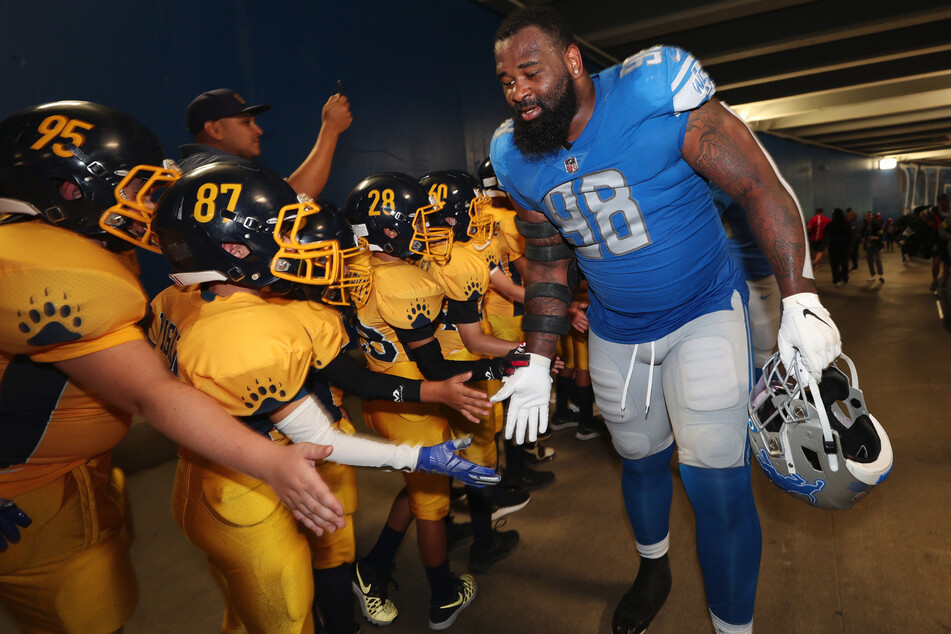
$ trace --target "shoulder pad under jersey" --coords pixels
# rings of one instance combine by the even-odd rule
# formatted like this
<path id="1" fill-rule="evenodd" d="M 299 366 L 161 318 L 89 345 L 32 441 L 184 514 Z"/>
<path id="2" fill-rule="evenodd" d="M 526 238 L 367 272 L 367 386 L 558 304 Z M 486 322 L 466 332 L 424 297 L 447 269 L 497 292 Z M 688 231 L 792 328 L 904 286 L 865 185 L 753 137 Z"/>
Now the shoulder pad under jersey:
<path id="1" fill-rule="evenodd" d="M 349 341 L 349 335 L 344 325 L 342 317 L 338 311 L 331 307 L 315 301 L 285 300 L 278 301 L 297 318 L 307 331 L 312 343 L 313 366 L 320 370 L 337 357 Z"/>
<path id="2" fill-rule="evenodd" d="M 667 109 L 675 113 L 685 112 L 694 109 L 709 99 L 716 92 L 715 84 L 697 60 L 689 53 L 677 47 L 659 45 L 641 51 L 625 59 L 620 65 L 619 78 L 619 86 L 623 93 L 632 95 L 637 99 L 667 104 Z"/>
<path id="3" fill-rule="evenodd" d="M 374 268 L 373 292 L 377 297 L 380 314 L 384 321 L 394 328 L 405 329 L 421 328 L 438 319 L 445 294 L 445 290 L 439 279 L 415 266 L 405 263 L 394 266 L 383 266 Z"/>
<path id="4" fill-rule="evenodd" d="M 451 258 L 445 265 L 432 267 L 431 273 L 438 275 L 446 290 L 446 298 L 457 301 L 467 301 L 480 299 L 485 293 L 488 287 L 489 277 L 489 267 L 483 255 L 467 248 L 463 245 L 453 245 Z"/>
<path id="5" fill-rule="evenodd" d="M 303 386 L 311 364 L 312 348 L 308 332 L 294 316 L 281 307 L 264 302 L 257 303 L 241 302 L 232 310 L 226 310 L 228 301 L 215 302 L 215 311 L 196 320 L 180 337 L 178 344 L 178 371 L 181 378 L 212 397 L 229 413 L 236 416 L 267 414 L 298 397 Z"/>
<path id="6" fill-rule="evenodd" d="M 0 226 L 0 267 L 3 277 L 0 299 L 0 351 L 11 354 L 27 354 L 40 362 L 56 362 L 90 354 L 143 336 L 136 324 L 146 315 L 147 299 L 135 275 L 121 258 L 73 232 L 36 221 Z"/>

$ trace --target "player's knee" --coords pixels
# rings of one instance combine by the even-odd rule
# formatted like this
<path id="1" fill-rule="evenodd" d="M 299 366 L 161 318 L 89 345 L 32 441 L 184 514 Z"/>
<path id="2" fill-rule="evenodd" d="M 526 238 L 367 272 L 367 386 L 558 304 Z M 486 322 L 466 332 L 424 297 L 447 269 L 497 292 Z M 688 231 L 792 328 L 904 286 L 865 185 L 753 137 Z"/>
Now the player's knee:
<path id="1" fill-rule="evenodd" d="M 433 521 L 442 519 L 449 513 L 450 503 L 448 485 L 445 491 L 422 491 L 410 489 L 409 500 L 411 513 L 415 519 L 422 520 L 429 520 Z"/>
<path id="2" fill-rule="evenodd" d="M 653 439 L 646 433 L 638 431 L 622 431 L 610 430 L 614 425 L 607 425 L 612 434 L 612 442 L 616 450 L 621 457 L 630 460 L 639 460 L 656 453 L 670 444 L 670 436 L 666 439 Z"/>
<path id="3" fill-rule="evenodd" d="M 747 445 L 746 428 L 723 423 L 690 426 L 679 435 L 679 459 L 682 464 L 701 468 L 720 469 L 742 466 L 745 460 L 745 453 Z"/>

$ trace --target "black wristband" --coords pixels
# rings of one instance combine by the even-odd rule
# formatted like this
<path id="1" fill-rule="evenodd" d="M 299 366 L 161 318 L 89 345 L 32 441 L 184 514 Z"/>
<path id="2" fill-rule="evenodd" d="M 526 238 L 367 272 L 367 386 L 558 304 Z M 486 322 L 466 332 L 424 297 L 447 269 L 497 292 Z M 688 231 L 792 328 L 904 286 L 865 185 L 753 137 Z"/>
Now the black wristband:
<path id="1" fill-rule="evenodd" d="M 570 331 L 571 325 L 569 320 L 566 316 L 540 315 L 529 314 L 524 316 L 522 322 L 522 330 L 525 331 L 549 333 L 561 336 L 566 334 Z"/>

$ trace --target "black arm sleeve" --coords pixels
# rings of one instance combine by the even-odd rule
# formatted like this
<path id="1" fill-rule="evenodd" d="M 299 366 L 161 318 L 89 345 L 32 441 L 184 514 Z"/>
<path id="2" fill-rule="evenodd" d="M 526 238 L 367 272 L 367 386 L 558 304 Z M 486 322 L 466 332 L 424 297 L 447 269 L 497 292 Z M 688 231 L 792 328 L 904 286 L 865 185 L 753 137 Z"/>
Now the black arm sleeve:
<path id="1" fill-rule="evenodd" d="M 340 354 L 315 374 L 319 378 L 333 384 L 363 400 L 383 400 L 397 402 L 419 402 L 421 381 L 375 372 L 359 364 L 347 354 Z"/>
<path id="2" fill-rule="evenodd" d="M 464 324 L 480 322 L 482 318 L 479 308 L 479 300 L 462 301 L 449 299 L 446 314 L 449 321 L 454 324 Z"/>
<path id="3" fill-rule="evenodd" d="M 404 329 L 392 327 L 398 339 L 404 346 L 409 343 L 421 341 L 435 336 L 435 326 L 431 323 L 419 328 Z"/>
<path id="4" fill-rule="evenodd" d="M 498 359 L 485 359 L 474 361 L 452 361 L 444 358 L 438 341 L 434 340 L 424 345 L 409 351 L 423 375 L 430 380 L 444 380 L 461 373 L 472 371 L 472 380 L 493 379 L 500 374 L 499 369 L 493 366 L 498 365 Z"/>

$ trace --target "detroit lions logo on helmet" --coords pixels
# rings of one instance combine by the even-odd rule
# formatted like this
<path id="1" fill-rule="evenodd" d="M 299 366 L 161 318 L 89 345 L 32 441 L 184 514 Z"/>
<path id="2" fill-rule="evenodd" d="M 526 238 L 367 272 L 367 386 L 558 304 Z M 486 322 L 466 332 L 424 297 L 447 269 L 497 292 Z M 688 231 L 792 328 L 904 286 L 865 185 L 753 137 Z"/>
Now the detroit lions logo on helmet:
<path id="1" fill-rule="evenodd" d="M 761 449 L 756 455 L 758 461 L 763 469 L 778 486 L 788 492 L 801 495 L 815 506 L 819 506 L 815 494 L 822 490 L 827 483 L 823 480 L 816 480 L 815 484 L 810 484 L 801 476 L 797 474 L 784 475 L 778 472 L 769 460 L 765 450 Z"/>

